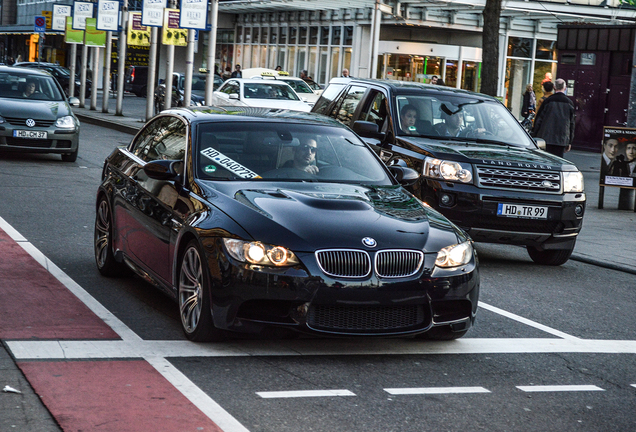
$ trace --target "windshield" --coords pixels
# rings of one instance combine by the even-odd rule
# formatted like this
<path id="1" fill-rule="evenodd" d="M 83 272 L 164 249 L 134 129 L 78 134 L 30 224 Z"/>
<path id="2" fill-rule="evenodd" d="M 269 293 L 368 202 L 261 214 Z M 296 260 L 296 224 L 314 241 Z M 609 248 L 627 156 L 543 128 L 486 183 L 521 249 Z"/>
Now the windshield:
<path id="1" fill-rule="evenodd" d="M 491 100 L 465 97 L 461 95 L 444 95 L 432 94 L 403 95 L 395 96 L 399 114 L 396 122 L 398 135 L 420 136 L 453 140 L 487 142 L 500 143 L 529 148 L 535 148 L 534 143 L 511 113 L 501 104 Z"/>
<path id="2" fill-rule="evenodd" d="M 313 94 L 312 90 L 304 81 L 300 80 L 285 79 L 281 79 L 279 80 L 283 81 L 293 88 L 296 92 L 297 93 Z"/>
<path id="3" fill-rule="evenodd" d="M 209 180 L 259 180 L 345 182 L 360 184 L 387 185 L 393 184 L 381 164 L 363 142 L 347 129 L 320 125 L 290 124 L 267 122 L 230 122 L 228 123 L 203 123 L 197 127 L 195 149 L 195 161 L 197 168 L 197 177 Z"/>
<path id="4" fill-rule="evenodd" d="M 207 75 L 203 74 L 192 75 L 192 80 L 191 93 L 201 97 L 205 97 L 206 81 Z M 223 83 L 222 79 L 214 75 L 214 79 L 213 88 L 215 90 L 219 88 Z M 185 76 L 183 75 L 178 78 L 178 86 L 179 90 L 183 91 L 185 87 Z"/>
<path id="5" fill-rule="evenodd" d="M 244 83 L 244 98 L 249 99 L 269 99 L 292 100 L 296 101 L 300 100 L 291 88 L 285 84 L 265 83 Z"/>
<path id="6" fill-rule="evenodd" d="M 37 100 L 56 101 L 64 101 L 65 99 L 53 78 L 49 76 L 2 72 L 0 75 L 0 97 L 4 98 Z"/>

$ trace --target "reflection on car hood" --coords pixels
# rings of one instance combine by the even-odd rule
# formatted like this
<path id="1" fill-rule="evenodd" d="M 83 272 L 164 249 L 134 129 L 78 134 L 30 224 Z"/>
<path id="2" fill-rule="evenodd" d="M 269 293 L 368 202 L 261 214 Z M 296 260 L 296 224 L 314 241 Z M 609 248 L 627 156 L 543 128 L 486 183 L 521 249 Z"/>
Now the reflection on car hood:
<path id="1" fill-rule="evenodd" d="M 497 166 L 509 166 L 522 168 L 551 169 L 558 169 L 565 163 L 562 159 L 541 150 L 517 147 L 511 145 L 479 143 L 471 142 L 435 140 L 422 138 L 414 138 L 406 139 L 399 137 L 413 146 L 431 151 L 439 158 L 448 158 L 453 160 Z"/>
<path id="2" fill-rule="evenodd" d="M 361 186 L 342 184 L 314 183 L 287 183 L 203 182 L 208 186 L 216 186 L 215 190 L 211 190 L 211 202 L 227 213 L 256 240 L 285 246 L 296 251 L 310 251 L 326 248 L 364 248 L 361 241 L 365 237 L 373 237 L 377 242 L 377 249 L 396 248 L 418 249 L 427 252 L 435 252 L 445 246 L 458 243 L 458 231 L 454 225 L 434 210 L 423 204 L 399 186 Z"/>
<path id="3" fill-rule="evenodd" d="M 38 101 L 15 99 L 0 98 L 0 116 L 6 117 L 42 120 L 54 120 L 60 117 L 72 114 L 70 107 L 66 102 Z"/>

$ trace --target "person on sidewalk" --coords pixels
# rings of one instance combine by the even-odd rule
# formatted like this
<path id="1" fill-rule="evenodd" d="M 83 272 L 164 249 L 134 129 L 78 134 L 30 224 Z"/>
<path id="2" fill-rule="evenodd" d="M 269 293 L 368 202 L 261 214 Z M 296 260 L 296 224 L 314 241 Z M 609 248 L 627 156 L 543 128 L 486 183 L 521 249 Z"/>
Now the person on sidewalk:
<path id="1" fill-rule="evenodd" d="M 521 113 L 524 118 L 527 118 L 530 114 L 535 112 L 536 106 L 536 96 L 531 83 L 526 86 L 526 91 L 523 96 L 522 110 Z"/>
<path id="2" fill-rule="evenodd" d="M 532 132 L 532 136 L 544 139 L 546 143 L 546 151 L 559 157 L 563 157 L 564 152 L 570 151 L 574 137 L 575 121 L 575 112 L 574 105 L 570 99 L 565 95 L 566 87 L 566 82 L 559 77 L 554 84 L 555 93 L 544 101 L 536 115 L 534 126 Z"/>
<path id="3" fill-rule="evenodd" d="M 231 75 L 232 78 L 242 78 L 241 66 L 238 64 L 236 65 L 235 66 L 235 70 Z"/>
<path id="4" fill-rule="evenodd" d="M 536 106 L 536 111 L 537 113 L 541 105 L 546 99 L 554 94 L 553 89 L 554 91 L 554 84 L 550 81 L 544 81 L 542 84 L 543 92 L 543 96 L 537 101 Z"/>

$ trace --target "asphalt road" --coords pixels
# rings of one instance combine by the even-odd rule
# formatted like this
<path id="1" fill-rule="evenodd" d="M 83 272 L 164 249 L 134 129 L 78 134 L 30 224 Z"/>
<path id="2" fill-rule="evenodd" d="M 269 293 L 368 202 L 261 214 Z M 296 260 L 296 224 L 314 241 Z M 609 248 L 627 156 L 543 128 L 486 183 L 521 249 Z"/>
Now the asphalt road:
<path id="1" fill-rule="evenodd" d="M 572 261 L 558 268 L 535 266 L 522 248 L 478 244 L 482 278 L 480 306 L 475 327 L 460 341 L 445 343 L 399 340 L 395 341 L 306 339 L 287 341 L 240 338 L 218 347 L 185 343 L 192 349 L 167 353 L 169 362 L 249 431 L 402 431 L 623 431 L 636 430 L 636 358 L 613 341 L 634 341 L 636 332 L 636 298 L 633 275 Z M 144 341 L 183 341 L 175 303 L 138 278 L 108 279 L 100 276 L 94 265 L 93 250 L 94 199 L 104 159 L 115 146 L 127 144 L 132 136 L 83 123 L 78 162 L 65 164 L 55 155 L 0 155 L 0 215 L 27 239 Z M 323 392 L 308 395 L 300 391 Z"/>

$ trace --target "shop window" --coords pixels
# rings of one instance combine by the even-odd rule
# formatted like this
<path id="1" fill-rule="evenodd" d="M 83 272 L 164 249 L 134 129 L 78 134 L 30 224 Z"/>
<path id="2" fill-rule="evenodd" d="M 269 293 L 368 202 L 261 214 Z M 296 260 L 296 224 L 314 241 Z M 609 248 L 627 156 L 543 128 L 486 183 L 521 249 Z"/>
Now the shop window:
<path id="1" fill-rule="evenodd" d="M 343 45 L 350 46 L 352 45 L 353 35 L 353 26 L 345 26 L 344 29 L 344 40 Z"/>
<path id="2" fill-rule="evenodd" d="M 326 26 L 322 26 L 320 30 L 320 44 L 323 45 L 328 45 L 329 43 L 329 32 L 330 28 Z"/>
<path id="3" fill-rule="evenodd" d="M 507 55 L 511 57 L 515 57 L 532 58 L 532 53 L 533 39 L 527 38 L 513 37 L 509 37 Z"/>
<path id="4" fill-rule="evenodd" d="M 244 38 L 245 43 L 251 43 L 251 28 L 245 28 L 245 40 Z"/>
<path id="5" fill-rule="evenodd" d="M 277 44 L 278 42 L 278 29 L 274 27 L 273 27 L 269 29 L 270 35 L 270 44 Z"/>
<path id="6" fill-rule="evenodd" d="M 309 44 L 312 45 L 317 45 L 318 43 L 318 27 L 310 27 L 310 35 Z"/>
<path id="7" fill-rule="evenodd" d="M 557 62 L 552 62 L 536 61 L 535 64 L 534 75 L 532 84 L 537 100 L 544 96 L 542 83 L 546 80 L 554 81 L 553 80 L 554 75 L 555 77 Z"/>
<path id="8" fill-rule="evenodd" d="M 287 36 L 287 27 L 280 27 L 279 30 L 279 43 L 282 44 L 286 44 Z"/>
<path id="9" fill-rule="evenodd" d="M 297 27 L 290 27 L 289 30 L 289 44 L 293 44 L 292 45 L 296 44 L 297 39 L 297 35 L 298 31 Z"/>
<path id="10" fill-rule="evenodd" d="M 259 43 L 260 39 L 260 28 L 256 27 L 252 28 L 252 42 L 255 43 Z"/>
<path id="11" fill-rule="evenodd" d="M 341 41 L 342 27 L 338 26 L 334 26 L 333 28 L 332 26 L 332 37 L 331 44 L 334 45 L 340 45 Z"/>
<path id="12" fill-rule="evenodd" d="M 331 77 L 336 77 L 340 76 L 339 65 L 340 48 L 335 47 L 331 49 Z"/>
<path id="13" fill-rule="evenodd" d="M 300 27 L 299 30 L 299 44 L 301 45 L 305 45 L 307 42 L 307 27 Z"/>
<path id="14" fill-rule="evenodd" d="M 237 42 L 239 43 L 243 43 L 243 28 L 239 26 L 238 28 L 237 26 Z"/>
<path id="15" fill-rule="evenodd" d="M 457 81 L 457 72 L 458 64 L 457 66 L 458 60 L 446 60 L 446 68 L 444 80 L 446 86 L 452 87 L 456 87 Z"/>
<path id="16" fill-rule="evenodd" d="M 261 29 L 261 41 L 259 41 L 263 44 L 267 44 L 268 38 L 267 39 L 268 28 L 266 27 L 262 28 Z"/>
<path id="17" fill-rule="evenodd" d="M 521 107 L 526 85 L 532 83 L 530 72 L 530 61 L 515 59 L 507 59 L 505 90 L 505 96 L 504 103 L 515 117 L 521 118 Z"/>
<path id="18" fill-rule="evenodd" d="M 556 41 L 538 39 L 537 41 L 535 57 L 538 60 L 556 60 Z"/>

